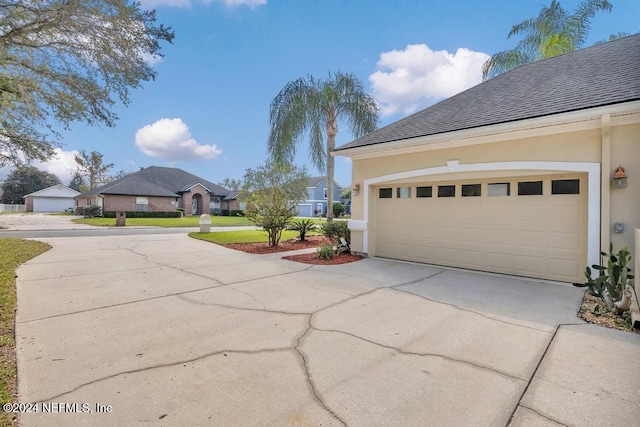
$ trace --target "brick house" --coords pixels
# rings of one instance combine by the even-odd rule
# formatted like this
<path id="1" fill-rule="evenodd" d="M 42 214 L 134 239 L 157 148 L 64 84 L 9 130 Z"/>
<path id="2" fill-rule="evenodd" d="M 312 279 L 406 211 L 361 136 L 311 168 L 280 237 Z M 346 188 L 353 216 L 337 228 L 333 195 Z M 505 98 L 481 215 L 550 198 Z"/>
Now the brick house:
<path id="1" fill-rule="evenodd" d="M 180 169 L 174 168 L 151 166 L 76 196 L 76 208 L 94 205 L 100 206 L 103 211 L 172 211 L 183 208 L 185 215 L 199 215 L 205 213 L 218 213 L 239 209 L 239 203 L 236 197 L 236 193 Z"/>

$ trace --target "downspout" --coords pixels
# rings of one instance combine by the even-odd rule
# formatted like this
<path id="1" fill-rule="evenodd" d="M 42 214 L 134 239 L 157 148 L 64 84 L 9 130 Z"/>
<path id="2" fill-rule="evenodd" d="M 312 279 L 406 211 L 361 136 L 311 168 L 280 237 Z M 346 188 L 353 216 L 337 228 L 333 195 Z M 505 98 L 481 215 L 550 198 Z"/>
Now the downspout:
<path id="1" fill-rule="evenodd" d="M 600 243 L 601 252 L 609 253 L 609 248 L 611 225 L 610 190 L 611 186 L 610 182 L 611 178 L 611 150 L 610 127 L 611 115 L 609 113 L 601 115 L 601 216 Z"/>

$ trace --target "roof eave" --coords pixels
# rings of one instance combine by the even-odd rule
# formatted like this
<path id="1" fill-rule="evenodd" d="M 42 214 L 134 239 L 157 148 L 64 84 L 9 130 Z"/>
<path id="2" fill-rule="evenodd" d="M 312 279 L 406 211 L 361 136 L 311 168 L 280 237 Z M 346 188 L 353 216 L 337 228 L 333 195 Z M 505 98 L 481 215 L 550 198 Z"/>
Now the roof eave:
<path id="1" fill-rule="evenodd" d="M 574 111 L 503 123 L 437 134 L 392 141 L 383 142 L 357 147 L 347 148 L 334 150 L 331 154 L 352 158 L 359 158 L 376 157 L 398 153 L 420 147 L 425 150 L 441 149 L 520 138 L 548 133 L 558 133 L 557 126 L 570 125 L 573 130 L 600 128 L 601 116 L 608 114 L 615 116 L 622 116 L 634 113 L 640 114 L 640 100 L 626 102 L 612 105 L 601 106 Z M 549 128 L 553 126 L 553 131 Z"/>

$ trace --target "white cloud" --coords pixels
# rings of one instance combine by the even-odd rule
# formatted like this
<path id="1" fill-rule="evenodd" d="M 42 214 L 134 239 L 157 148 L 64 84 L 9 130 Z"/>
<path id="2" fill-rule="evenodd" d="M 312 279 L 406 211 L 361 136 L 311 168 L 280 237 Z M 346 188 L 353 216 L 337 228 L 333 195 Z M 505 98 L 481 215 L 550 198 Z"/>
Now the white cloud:
<path id="1" fill-rule="evenodd" d="M 77 169 L 77 164 L 75 161 L 75 156 L 80 153 L 77 150 L 65 151 L 59 148 L 54 148 L 54 156 L 49 160 L 45 162 L 37 162 L 33 163 L 33 166 L 39 169 L 53 174 L 59 177 L 64 184 L 68 184 Z"/>
<path id="2" fill-rule="evenodd" d="M 488 59 L 489 55 L 464 48 L 459 48 L 454 55 L 446 51 L 433 51 L 426 44 L 409 45 L 402 51 L 395 50 L 382 53 L 377 64 L 377 71 L 370 75 L 369 79 L 373 87 L 374 94 L 380 103 L 383 115 L 389 115 L 399 113 L 408 114 L 465 90 L 481 82 L 482 78 L 481 69 L 483 63 Z"/>
<path id="3" fill-rule="evenodd" d="M 65 151 L 60 148 L 54 148 L 54 155 L 47 161 L 43 162 L 35 161 L 29 164 L 39 170 L 48 172 L 57 176 L 66 185 L 70 181 L 77 169 L 77 164 L 75 161 L 75 156 L 80 153 L 77 150 Z M 8 165 L 0 168 L 0 181 L 4 180 L 16 167 L 12 165 Z"/>
<path id="4" fill-rule="evenodd" d="M 161 158 L 170 161 L 191 161 L 203 159 L 214 159 L 223 152 L 215 145 L 200 145 L 193 139 L 189 130 L 185 123 L 179 118 L 170 119 L 163 118 L 150 125 L 146 125 L 137 131 L 135 137 L 135 145 L 145 154 L 151 157 Z"/>

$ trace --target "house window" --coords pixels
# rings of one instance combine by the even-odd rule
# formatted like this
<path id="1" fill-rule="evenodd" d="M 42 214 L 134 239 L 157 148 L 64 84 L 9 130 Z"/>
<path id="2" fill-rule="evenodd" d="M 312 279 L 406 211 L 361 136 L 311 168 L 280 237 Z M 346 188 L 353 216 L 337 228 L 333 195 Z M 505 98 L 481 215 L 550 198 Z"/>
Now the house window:
<path id="1" fill-rule="evenodd" d="M 398 188 L 397 189 L 397 198 L 411 198 L 411 187 L 400 187 Z"/>
<path id="2" fill-rule="evenodd" d="M 149 202 L 148 201 L 148 197 L 136 197 L 136 211 L 148 211 L 148 206 Z"/>
<path id="3" fill-rule="evenodd" d="M 510 196 L 510 183 L 489 183 L 488 186 L 488 197 L 495 197 Z"/>
<path id="4" fill-rule="evenodd" d="M 579 179 L 568 179 L 564 180 L 552 180 L 552 195 L 561 194 L 580 194 L 580 184 Z"/>
<path id="5" fill-rule="evenodd" d="M 432 196 L 432 186 L 424 186 L 420 187 L 416 187 L 416 197 L 419 198 L 431 198 Z"/>
<path id="6" fill-rule="evenodd" d="M 379 198 L 392 198 L 392 197 L 393 191 L 392 193 L 392 188 L 380 188 L 379 191 Z"/>
<path id="7" fill-rule="evenodd" d="M 465 185 L 462 185 L 462 197 L 476 197 L 481 196 L 481 184 L 469 184 Z"/>
<path id="8" fill-rule="evenodd" d="M 324 188 L 323 191 L 323 195 L 324 199 L 327 199 L 328 191 L 327 193 L 327 188 Z"/>
<path id="9" fill-rule="evenodd" d="M 438 197 L 455 197 L 455 185 L 441 185 L 443 186 L 438 186 Z"/>
<path id="10" fill-rule="evenodd" d="M 518 195 L 543 195 L 543 185 L 542 181 L 529 181 L 527 182 L 518 182 Z"/>

